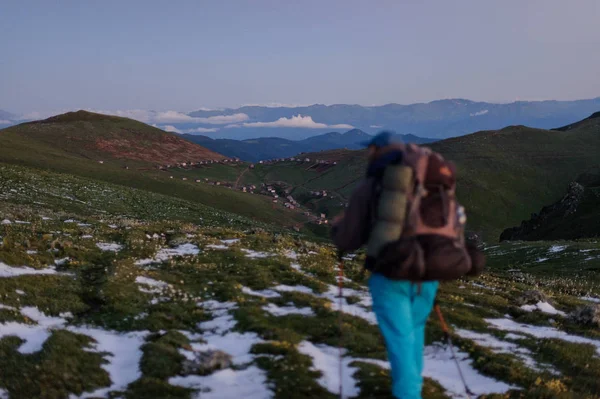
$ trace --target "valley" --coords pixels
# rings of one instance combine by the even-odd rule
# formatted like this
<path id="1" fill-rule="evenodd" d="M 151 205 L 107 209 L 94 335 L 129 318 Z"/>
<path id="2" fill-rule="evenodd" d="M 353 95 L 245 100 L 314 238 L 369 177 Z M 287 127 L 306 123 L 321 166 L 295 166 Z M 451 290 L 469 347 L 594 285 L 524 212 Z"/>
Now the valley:
<path id="1" fill-rule="evenodd" d="M 363 176 L 366 165 L 365 152 L 361 150 L 336 149 L 276 158 L 268 161 L 245 162 L 219 155 L 170 133 L 127 119 L 80 111 L 52 118 L 43 123 L 28 123 L 0 130 L 0 143 L 5 150 L 0 153 L 0 161 L 76 175 L 177 197 L 265 222 L 325 237 L 328 229 L 320 224 L 341 212 L 354 188 Z M 458 167 L 458 198 L 469 210 L 469 228 L 489 242 L 497 242 L 503 230 L 530 218 L 531 214 L 561 198 L 570 184 L 599 165 L 600 153 L 600 117 L 595 114 L 579 122 L 556 130 L 545 130 L 514 126 L 495 131 L 485 131 L 427 144 L 434 150 L 454 161 Z M 119 142 L 127 139 L 128 135 L 137 137 L 135 146 Z M 581 209 L 594 209 L 592 196 Z M 594 226 L 585 236 L 597 234 Z M 155 146 L 164 147 L 157 156 Z M 577 238 L 572 234 L 563 238 Z"/>

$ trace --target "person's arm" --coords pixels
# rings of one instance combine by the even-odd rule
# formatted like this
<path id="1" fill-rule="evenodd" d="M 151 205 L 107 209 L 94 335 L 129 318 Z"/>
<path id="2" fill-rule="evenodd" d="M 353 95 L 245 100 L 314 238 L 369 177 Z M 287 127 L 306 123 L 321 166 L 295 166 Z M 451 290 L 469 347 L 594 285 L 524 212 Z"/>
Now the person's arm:
<path id="1" fill-rule="evenodd" d="M 374 179 L 365 179 L 357 188 L 353 193 L 351 197 L 348 205 L 342 217 L 338 220 L 334 221 L 331 232 L 331 238 L 340 251 L 345 252 L 353 251 L 358 249 L 368 241 L 370 224 L 371 200 L 372 202 Z"/>

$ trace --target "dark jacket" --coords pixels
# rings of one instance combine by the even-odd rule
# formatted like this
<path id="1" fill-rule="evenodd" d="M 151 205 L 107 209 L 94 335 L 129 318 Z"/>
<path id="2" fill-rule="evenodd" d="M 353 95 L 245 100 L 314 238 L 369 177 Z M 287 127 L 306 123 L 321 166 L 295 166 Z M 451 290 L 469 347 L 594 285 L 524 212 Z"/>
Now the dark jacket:
<path id="1" fill-rule="evenodd" d="M 345 252 L 350 252 L 358 249 L 367 243 L 371 229 L 371 213 L 375 180 L 373 177 L 368 177 L 362 181 L 352 194 L 348 205 L 341 220 L 332 226 L 331 233 L 331 237 L 333 242 L 340 251 Z"/>

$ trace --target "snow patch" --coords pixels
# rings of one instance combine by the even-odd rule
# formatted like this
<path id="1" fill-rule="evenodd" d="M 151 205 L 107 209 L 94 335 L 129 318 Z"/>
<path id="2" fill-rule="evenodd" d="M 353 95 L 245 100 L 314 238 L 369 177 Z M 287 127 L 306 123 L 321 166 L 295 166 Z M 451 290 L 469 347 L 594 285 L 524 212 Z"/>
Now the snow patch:
<path id="1" fill-rule="evenodd" d="M 28 354 L 40 351 L 53 330 L 62 328 L 71 332 L 88 336 L 96 341 L 88 351 L 101 353 L 109 357 L 103 367 L 109 374 L 112 386 L 99 389 L 91 393 L 85 393 L 79 398 L 98 397 L 107 396 L 107 392 L 124 390 L 129 384 L 141 377 L 139 365 L 142 355 L 141 347 L 148 332 L 139 332 L 121 333 L 94 328 L 65 326 L 67 322 L 64 317 L 72 317 L 71 313 L 64 313 L 59 317 L 47 316 L 36 307 L 25 307 L 20 310 L 21 314 L 36 322 L 36 325 L 23 324 L 14 322 L 0 323 L 0 337 L 13 335 L 20 337 L 24 341 L 18 349 L 19 353 Z"/>
<path id="2" fill-rule="evenodd" d="M 123 247 L 122 245 L 114 243 L 104 243 L 100 242 L 95 245 L 102 251 L 107 251 L 116 252 L 120 251 Z"/>
<path id="3" fill-rule="evenodd" d="M 596 303 L 600 304 L 600 298 L 590 297 L 585 296 L 580 298 L 581 300 L 589 302 Z"/>
<path id="4" fill-rule="evenodd" d="M 504 331 L 508 331 L 526 334 L 541 339 L 558 339 L 573 343 L 590 344 L 596 347 L 599 355 L 600 355 L 600 340 L 595 340 L 579 336 L 569 334 L 553 327 L 537 326 L 518 323 L 512 320 L 504 318 L 505 319 L 485 319 L 486 322 L 495 328 Z"/>
<path id="5" fill-rule="evenodd" d="M 298 351 L 303 354 L 310 356 L 313 360 L 313 368 L 323 373 L 317 382 L 331 393 L 339 395 L 340 377 L 339 370 L 340 364 L 339 360 L 340 350 L 337 348 L 322 344 L 316 345 L 308 341 L 302 341 L 298 346 Z M 343 398 L 356 397 L 360 392 L 356 380 L 351 376 L 358 371 L 358 367 L 351 367 L 349 364 L 356 360 L 350 357 L 344 357 L 342 361 L 342 372 Z M 342 357 L 347 352 L 342 349 Z"/>
<path id="6" fill-rule="evenodd" d="M 154 259 L 144 259 L 136 261 L 135 264 L 139 266 L 143 266 L 155 263 L 159 263 L 164 262 L 176 256 L 197 255 L 200 251 L 196 245 L 189 243 L 178 246 L 174 248 L 164 248 L 158 251 Z"/>
<path id="7" fill-rule="evenodd" d="M 372 305 L 372 299 L 368 293 L 346 288 L 343 289 L 343 298 L 341 298 L 342 306 L 340 306 L 339 288 L 330 284 L 328 287 L 328 291 L 320 295 L 320 297 L 327 299 L 331 302 L 331 309 L 335 311 L 341 311 L 347 314 L 364 319 L 371 324 L 375 325 L 377 322 L 375 314 L 369 309 Z M 359 302 L 352 304 L 348 303 L 346 296 L 356 296 L 360 298 Z"/>
<path id="8" fill-rule="evenodd" d="M 504 338 L 506 339 L 519 340 L 523 339 L 527 339 L 527 337 L 523 335 L 519 334 L 511 333 L 507 333 Z"/>
<path id="9" fill-rule="evenodd" d="M 437 381 L 445 388 L 452 398 L 464 398 L 464 388 L 461 382 L 449 348 L 445 348 L 440 345 L 432 345 L 425 348 L 425 356 L 424 375 Z M 316 345 L 307 341 L 303 341 L 298 346 L 298 351 L 309 356 L 313 359 L 314 368 L 322 373 L 322 377 L 318 380 L 319 384 L 334 394 L 339 394 L 339 358 L 340 352 L 338 348 L 320 344 Z M 504 393 L 515 387 L 480 374 L 471 366 L 472 362 L 465 353 L 458 352 L 457 355 L 470 388 L 477 394 Z M 345 398 L 358 396 L 360 392 L 356 382 L 352 376 L 357 371 L 356 367 L 349 366 L 354 362 L 361 362 L 370 363 L 386 369 L 390 369 L 389 362 L 374 359 L 354 358 L 343 356 L 347 353 L 343 349 L 342 371 L 343 393 Z"/>
<path id="10" fill-rule="evenodd" d="M 21 314 L 38 323 L 35 325 L 25 324 L 14 322 L 0 323 L 0 338 L 6 336 L 16 336 L 25 341 L 19 346 L 18 351 L 23 354 L 30 354 L 41 350 L 43 345 L 50 335 L 52 329 L 64 326 L 67 322 L 63 318 L 51 317 L 44 315 L 38 308 L 32 307 L 25 307 L 20 310 Z"/>
<path id="11" fill-rule="evenodd" d="M 563 252 L 567 247 L 568 246 L 560 245 L 552 245 L 548 250 L 549 253 L 556 253 Z"/>
<path id="12" fill-rule="evenodd" d="M 242 249 L 243 252 L 247 254 L 245 256 L 248 258 L 265 258 L 273 256 L 275 254 L 264 252 L 255 251 L 247 249 Z"/>
<path id="13" fill-rule="evenodd" d="M 99 389 L 93 392 L 81 394 L 80 398 L 102 397 L 106 397 L 108 392 L 125 390 L 128 385 L 141 377 L 141 372 L 139 366 L 142 355 L 141 347 L 144 343 L 148 332 L 131 332 L 124 334 L 114 332 L 100 329 L 83 327 L 68 327 L 69 331 L 89 336 L 97 341 L 89 351 L 107 354 L 105 359 L 109 361 L 101 366 L 109 373 L 111 381 L 111 386 Z"/>
<path id="14" fill-rule="evenodd" d="M 472 286 L 483 289 L 491 290 L 495 290 L 492 288 L 478 283 L 472 282 Z"/>
<path id="15" fill-rule="evenodd" d="M 557 309 L 547 302 L 541 301 L 534 305 L 522 305 L 520 308 L 525 311 L 530 312 L 537 310 L 538 310 L 544 313 L 554 315 L 566 316 L 565 312 L 557 310 Z"/>
<path id="16" fill-rule="evenodd" d="M 214 300 L 210 300 L 197 304 L 206 310 L 211 311 L 213 318 L 212 320 L 200 323 L 199 327 L 204 330 L 210 330 L 217 334 L 223 334 L 235 327 L 236 323 L 229 314 L 229 310 L 235 309 L 238 306 L 233 302 L 219 302 Z"/>
<path id="17" fill-rule="evenodd" d="M 218 250 L 225 250 L 229 248 L 227 245 L 211 244 L 207 245 L 206 244 L 206 248 Z"/>
<path id="18" fill-rule="evenodd" d="M 55 265 L 60 266 L 64 265 L 65 264 L 69 261 L 70 261 L 70 258 L 66 257 L 64 258 L 58 259 L 54 261 Z"/>
<path id="19" fill-rule="evenodd" d="M 7 278 L 20 276 L 25 275 L 60 275 L 63 273 L 58 273 L 53 267 L 49 267 L 44 269 L 34 269 L 30 267 L 25 266 L 21 267 L 12 267 L 0 262 L 0 278 Z"/>
<path id="20" fill-rule="evenodd" d="M 183 377 L 179 376 L 173 377 L 168 380 L 170 384 L 193 389 L 201 390 L 202 394 L 198 393 L 193 397 L 200 399 L 223 399 L 232 398 L 255 399 L 271 399 L 274 395 L 267 387 L 267 379 L 263 370 L 255 366 L 251 366 L 243 370 L 235 370 L 229 369 L 221 370 L 207 376 L 200 376 L 192 375 Z"/>
<path id="21" fill-rule="evenodd" d="M 425 358 L 423 375 L 433 379 L 442 385 L 449 395 L 453 398 L 464 398 L 464 389 L 451 351 L 449 347 L 445 347 L 439 344 L 435 344 L 426 347 L 424 353 Z M 456 356 L 469 387 L 477 396 L 487 394 L 501 394 L 518 387 L 511 386 L 505 383 L 480 374 L 477 370 L 472 367 L 472 361 L 466 353 L 458 351 Z"/>
<path id="22" fill-rule="evenodd" d="M 490 111 L 487 109 L 479 111 L 478 111 L 474 113 L 470 113 L 470 116 L 473 117 L 484 115 L 488 113 Z"/>
<path id="23" fill-rule="evenodd" d="M 272 290 L 267 289 L 267 290 L 256 291 L 244 286 L 242 288 L 242 292 L 249 295 L 261 297 L 266 298 L 273 298 L 280 297 L 280 294 Z"/>
<path id="24" fill-rule="evenodd" d="M 531 357 L 531 351 L 516 344 L 511 342 L 503 341 L 489 334 L 475 332 L 463 329 L 455 329 L 456 334 L 463 338 L 475 341 L 478 345 L 489 348 L 495 353 L 499 353 L 512 354 L 522 360 L 525 365 L 534 370 L 541 371 L 542 367 L 538 366 L 537 362 Z M 549 367 L 544 365 L 543 369 L 547 369 Z"/>
<path id="25" fill-rule="evenodd" d="M 277 291 L 284 292 L 297 292 L 314 295 L 313 290 L 310 288 L 305 286 L 299 285 L 294 286 L 284 285 L 278 285 L 273 288 L 273 289 Z"/>
<path id="26" fill-rule="evenodd" d="M 165 282 L 161 281 L 142 276 L 137 276 L 135 282 L 139 284 L 151 287 L 152 288 L 148 288 L 138 287 L 141 292 L 148 293 L 161 293 L 163 289 L 169 285 Z"/>
<path id="27" fill-rule="evenodd" d="M 284 316 L 288 315 L 295 314 L 306 316 L 314 316 L 313 310 L 309 307 L 298 308 L 292 305 L 285 306 L 281 307 L 276 305 L 272 303 L 267 304 L 269 305 L 263 306 L 263 310 L 264 310 L 271 314 L 275 316 Z"/>
<path id="28" fill-rule="evenodd" d="M 173 377 L 168 380 L 170 384 L 200 390 L 195 397 L 205 399 L 220 399 L 242 397 L 246 399 L 269 399 L 273 397 L 273 393 L 268 387 L 266 373 L 261 368 L 251 365 L 243 370 L 224 369 L 207 376 L 200 376 L 194 375 Z M 220 302 L 212 300 L 197 304 L 205 309 L 211 311 L 214 319 L 198 324 L 205 334 L 190 336 L 190 339 L 201 339 L 206 343 L 191 343 L 193 351 L 220 350 L 230 354 L 235 365 L 241 366 L 253 361 L 255 356 L 249 352 L 254 344 L 265 342 L 254 333 L 240 333 L 231 331 L 237 323 L 228 312 L 238 306 L 232 302 Z"/>

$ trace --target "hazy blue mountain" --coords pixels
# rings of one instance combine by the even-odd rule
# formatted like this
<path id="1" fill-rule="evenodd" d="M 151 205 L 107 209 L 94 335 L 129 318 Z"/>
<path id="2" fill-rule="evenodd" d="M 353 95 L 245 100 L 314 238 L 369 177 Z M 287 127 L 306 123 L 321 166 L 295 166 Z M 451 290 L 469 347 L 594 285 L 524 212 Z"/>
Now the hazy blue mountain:
<path id="1" fill-rule="evenodd" d="M 0 109 L 0 121 L 9 121 L 13 122 L 17 119 L 16 115 L 10 113 L 6 111 Z M 7 124 L 2 124 L 1 126 L 0 124 L 0 128 L 7 126 Z"/>
<path id="2" fill-rule="evenodd" d="M 373 133 L 382 129 L 394 130 L 399 133 L 439 139 L 467 134 L 477 131 L 497 129 L 512 125 L 525 125 L 538 128 L 553 128 L 570 124 L 580 120 L 600 109 L 600 97 L 594 99 L 570 101 L 521 101 L 505 104 L 478 102 L 462 99 L 439 100 L 431 102 L 406 105 L 392 104 L 371 107 L 341 104 L 328 106 L 320 104 L 301 107 L 281 107 L 245 106 L 241 108 L 210 111 L 195 111 L 188 115 L 195 117 L 205 117 L 243 113 L 250 118 L 245 122 L 270 122 L 297 115 L 310 116 L 314 122 L 329 125 L 348 124 L 368 133 Z M 210 137 L 235 138 L 239 139 L 257 137 L 274 136 L 293 139 L 301 139 L 321 133 L 322 129 L 255 127 L 245 127 L 222 129 Z"/>
<path id="3" fill-rule="evenodd" d="M 360 143 L 367 140 L 372 136 L 358 129 L 353 129 L 344 133 L 332 132 L 300 140 L 291 140 L 275 137 L 268 137 L 242 140 L 224 139 L 213 139 L 207 136 L 199 135 L 181 135 L 186 139 L 218 153 L 231 157 L 237 157 L 245 161 L 254 162 L 261 160 L 293 156 L 303 152 L 315 152 L 340 148 L 357 149 L 362 147 Z M 405 142 L 411 142 L 421 144 L 435 141 L 435 139 L 430 139 L 409 135 L 397 135 L 398 138 Z"/>

